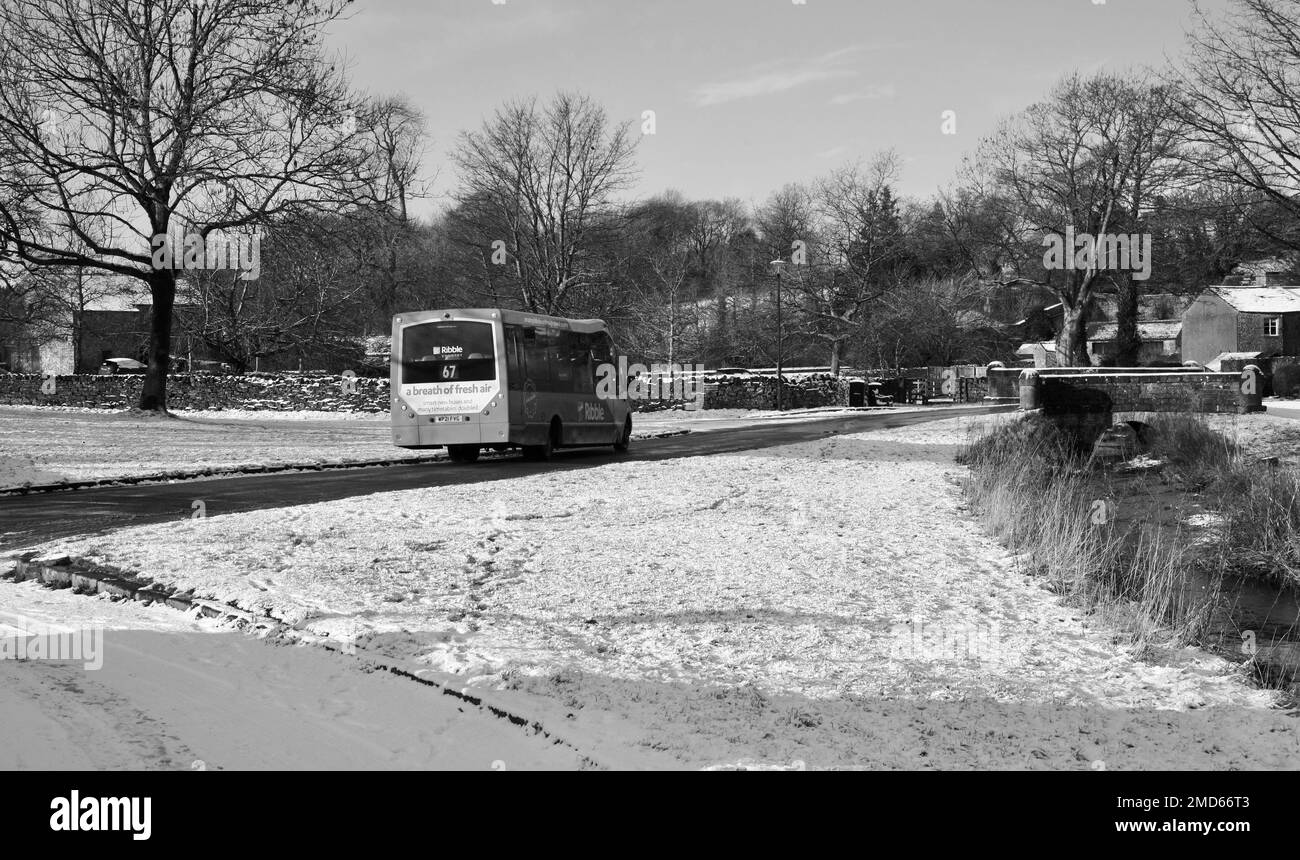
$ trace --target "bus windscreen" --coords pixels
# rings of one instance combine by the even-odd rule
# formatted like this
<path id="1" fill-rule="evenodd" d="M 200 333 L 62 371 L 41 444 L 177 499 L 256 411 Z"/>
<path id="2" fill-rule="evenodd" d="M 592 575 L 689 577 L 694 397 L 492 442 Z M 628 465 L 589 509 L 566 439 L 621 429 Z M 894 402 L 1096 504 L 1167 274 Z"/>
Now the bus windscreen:
<path id="1" fill-rule="evenodd" d="M 496 378 L 496 360 L 491 323 L 467 321 L 442 321 L 408 326 L 402 333 L 402 384 L 445 382 L 464 380 L 491 380 Z"/>

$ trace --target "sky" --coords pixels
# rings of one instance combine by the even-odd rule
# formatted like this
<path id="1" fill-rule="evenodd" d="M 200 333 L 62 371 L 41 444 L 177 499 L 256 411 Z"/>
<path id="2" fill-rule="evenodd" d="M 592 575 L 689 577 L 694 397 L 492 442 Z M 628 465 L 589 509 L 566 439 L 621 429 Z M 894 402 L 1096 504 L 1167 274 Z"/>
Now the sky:
<path id="1" fill-rule="evenodd" d="M 756 204 L 788 182 L 803 182 L 892 146 L 904 159 L 899 191 L 923 197 L 953 183 L 962 160 L 1004 118 L 1041 99 L 1062 75 L 1158 65 L 1181 51 L 1192 19 L 1189 0 L 635 0 L 359 0 L 330 33 L 331 45 L 345 58 L 354 87 L 376 95 L 404 93 L 425 113 L 430 137 L 424 172 L 434 177 L 435 198 L 415 210 L 425 215 L 446 204 L 457 179 L 446 155 L 461 131 L 476 128 L 506 100 L 579 90 L 599 100 L 613 120 L 634 122 L 639 172 L 632 196 L 647 196 L 672 188 L 693 199 L 734 197 Z M 944 111 L 955 111 L 955 134 L 943 133 Z M 642 134 L 644 111 L 654 111 L 654 134 Z M 1202 0 L 1211 13 L 1224 9 L 1230 0 Z"/>

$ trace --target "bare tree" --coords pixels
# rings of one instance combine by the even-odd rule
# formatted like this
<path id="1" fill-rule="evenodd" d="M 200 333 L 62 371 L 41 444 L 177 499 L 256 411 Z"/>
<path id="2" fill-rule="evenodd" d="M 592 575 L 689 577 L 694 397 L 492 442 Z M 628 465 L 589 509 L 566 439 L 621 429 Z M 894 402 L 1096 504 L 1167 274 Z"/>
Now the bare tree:
<path id="1" fill-rule="evenodd" d="M 288 4 L 274 0 L 10 0 L 0 7 L 0 194 L 0 242 L 6 255 L 40 267 L 83 266 L 134 277 L 148 284 L 152 302 L 147 371 L 139 408 L 164 412 L 177 275 L 175 268 L 158 264 L 152 252 L 161 238 L 182 230 L 205 240 L 214 233 L 249 230 L 298 205 L 332 205 L 352 196 L 361 148 L 343 120 L 353 107 L 340 66 L 327 62 L 320 45 L 323 28 L 342 14 L 348 0 L 307 0 Z M 75 238 L 75 245 L 59 240 L 64 229 Z"/>
<path id="2" fill-rule="evenodd" d="M 991 201 L 1003 210 L 999 218 L 1010 253 L 1001 280 L 1004 285 L 1020 283 L 1043 285 L 1053 290 L 1063 306 L 1064 317 L 1057 352 L 1071 365 L 1087 364 L 1086 328 L 1095 292 L 1111 278 L 1094 252 L 1083 256 L 1080 264 L 1058 269 L 1045 267 L 1042 240 L 1047 236 L 1084 235 L 1099 237 L 1138 218 L 1149 201 L 1159 162 L 1167 158 L 1172 134 L 1167 111 L 1168 95 L 1114 75 L 1100 74 L 1086 79 L 1073 74 L 1055 87 L 1048 98 L 1010 120 L 982 144 L 976 169 L 982 171 L 992 186 Z M 1143 117 L 1148 106 L 1165 111 L 1153 118 Z M 1065 254 L 1075 260 L 1075 248 L 1065 248 Z"/>
<path id="3" fill-rule="evenodd" d="M 366 156 L 363 166 L 363 179 L 368 187 L 367 202 L 391 209 L 400 224 L 409 224 L 408 204 L 411 200 L 427 198 L 432 178 L 426 178 L 422 172 L 427 136 L 424 116 L 404 95 L 371 100 L 363 106 L 357 119 Z"/>
<path id="4" fill-rule="evenodd" d="M 345 246 L 356 231 L 354 219 L 313 215 L 280 218 L 268 229 L 264 245 L 266 261 L 259 279 L 246 281 L 233 272 L 188 272 L 180 295 L 191 307 L 178 317 L 182 329 L 231 363 L 240 372 L 258 367 L 260 360 L 287 355 L 346 366 L 355 337 L 362 333 L 361 320 L 369 302 L 368 270 L 360 267 Z"/>
<path id="5" fill-rule="evenodd" d="M 684 340 L 691 351 L 697 349 L 701 323 L 698 296 L 699 276 L 694 270 L 698 251 L 696 236 L 698 204 L 687 203 L 674 191 L 641 203 L 628 218 L 624 254 L 629 288 L 627 298 L 631 318 L 625 328 L 624 344 L 637 354 L 653 360 L 680 361 Z"/>
<path id="6" fill-rule="evenodd" d="M 881 296 L 880 309 L 866 324 L 867 359 L 879 367 L 902 367 L 928 365 L 950 365 L 962 362 L 985 362 L 994 357 L 1006 341 L 1005 331 L 983 311 L 990 292 L 998 288 L 971 274 L 963 277 L 921 277 L 909 282 L 906 288 Z"/>
<path id="7" fill-rule="evenodd" d="M 358 207 L 350 213 L 351 229 L 339 232 L 340 247 L 349 250 L 367 286 L 371 307 L 363 319 L 368 333 L 388 331 L 393 314 L 429 281 L 429 265 L 421 252 L 424 238 L 420 225 L 412 222 L 409 213 L 409 202 L 429 197 L 430 180 L 423 175 L 422 164 L 427 138 L 423 115 L 403 96 L 369 101 L 360 112 L 361 142 L 365 155 L 361 176 L 363 191 Z"/>
<path id="8" fill-rule="evenodd" d="M 611 126 L 603 109 L 588 96 L 561 92 L 543 107 L 535 98 L 505 105 L 477 131 L 463 133 L 452 157 L 462 173 L 457 214 L 486 257 L 503 248 L 492 244 L 501 241 L 510 256 L 509 265 L 523 306 L 537 313 L 561 312 L 570 293 L 599 284 L 606 275 L 596 263 L 598 246 L 609 239 L 619 213 L 615 195 L 627 187 L 632 177 L 635 142 L 628 122 Z"/>
<path id="9" fill-rule="evenodd" d="M 1197 6 L 1198 28 L 1190 35 L 1187 59 L 1173 71 L 1171 78 L 1183 91 L 1182 114 L 1195 147 L 1189 156 L 1205 178 L 1234 185 L 1244 192 L 1242 212 L 1267 212 L 1274 207 L 1289 214 L 1289 218 L 1251 218 L 1251 226 L 1275 243 L 1300 251 L 1300 231 L 1294 228 L 1300 213 L 1300 7 L 1291 0 L 1232 0 L 1235 14 L 1216 21 Z M 1266 200 L 1272 207 L 1258 206 Z"/>
<path id="10" fill-rule="evenodd" d="M 890 150 L 877 155 L 870 163 L 846 165 L 817 181 L 815 196 L 817 236 L 823 254 L 808 267 L 794 266 L 791 280 L 804 300 L 807 334 L 829 347 L 831 373 L 837 375 L 847 342 L 860 332 L 870 305 L 902 284 L 906 251 L 906 235 L 892 188 L 898 177 L 900 161 L 896 153 Z"/>
<path id="11" fill-rule="evenodd" d="M 59 280 L 52 271 L 30 268 L 14 262 L 0 263 L 0 325 L 15 330 L 33 326 L 41 328 L 53 323 L 61 315 L 61 304 L 58 299 Z"/>
<path id="12" fill-rule="evenodd" d="M 1120 121 L 1113 130 L 1112 152 L 1115 163 L 1126 166 L 1127 177 L 1121 190 L 1117 227 L 1128 234 L 1148 235 L 1152 233 L 1151 216 L 1157 203 L 1175 193 L 1186 189 L 1190 176 L 1186 155 L 1187 127 L 1181 117 L 1177 90 L 1165 84 L 1154 83 L 1144 76 L 1131 79 L 1113 108 Z M 1139 284 L 1131 270 L 1115 270 L 1105 273 L 1116 288 L 1117 304 L 1116 362 L 1120 366 L 1131 366 L 1137 363 L 1141 345 L 1138 330 Z M 1162 247 L 1162 261 L 1175 249 Z"/>

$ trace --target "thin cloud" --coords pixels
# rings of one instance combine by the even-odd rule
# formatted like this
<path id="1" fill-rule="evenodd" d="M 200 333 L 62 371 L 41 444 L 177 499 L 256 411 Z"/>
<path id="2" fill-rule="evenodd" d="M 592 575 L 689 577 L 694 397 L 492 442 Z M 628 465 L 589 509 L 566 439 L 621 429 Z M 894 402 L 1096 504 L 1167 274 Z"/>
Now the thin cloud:
<path id="1" fill-rule="evenodd" d="M 830 98 L 830 104 L 839 106 L 853 103 L 859 101 L 870 100 L 893 99 L 896 95 L 896 87 L 892 84 L 874 86 L 858 91 L 838 94 Z"/>
<path id="2" fill-rule="evenodd" d="M 693 91 L 693 100 L 697 106 L 710 106 L 738 100 L 777 94 L 821 81 L 855 77 L 860 73 L 848 65 L 852 58 L 862 48 L 845 48 L 817 57 L 757 66 L 730 79 L 701 85 Z"/>

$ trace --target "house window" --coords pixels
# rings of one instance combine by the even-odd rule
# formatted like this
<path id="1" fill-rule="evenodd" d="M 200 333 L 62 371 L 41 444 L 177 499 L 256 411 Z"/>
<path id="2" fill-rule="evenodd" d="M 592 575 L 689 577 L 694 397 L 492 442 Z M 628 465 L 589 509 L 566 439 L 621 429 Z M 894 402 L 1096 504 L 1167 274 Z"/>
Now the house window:
<path id="1" fill-rule="evenodd" d="M 1266 335 L 1270 337 L 1276 337 L 1280 336 L 1281 328 L 1281 317 L 1269 317 L 1266 322 Z"/>

